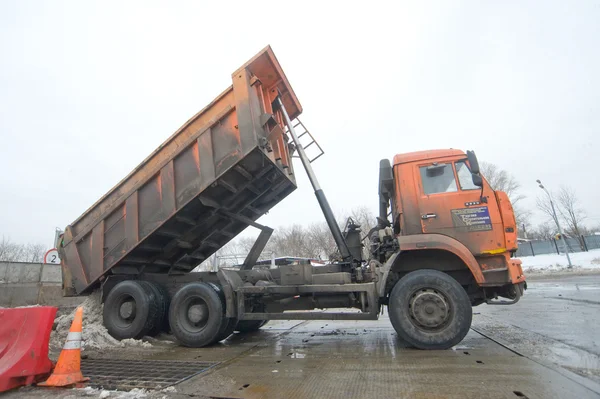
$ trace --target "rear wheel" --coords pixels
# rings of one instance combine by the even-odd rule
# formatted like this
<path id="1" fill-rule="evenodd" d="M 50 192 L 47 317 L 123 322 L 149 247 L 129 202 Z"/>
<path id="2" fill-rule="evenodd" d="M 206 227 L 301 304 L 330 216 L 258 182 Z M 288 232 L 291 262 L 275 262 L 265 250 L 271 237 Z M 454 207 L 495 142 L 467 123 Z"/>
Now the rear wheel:
<path id="1" fill-rule="evenodd" d="M 238 322 L 239 321 L 235 318 L 227 318 L 227 324 L 226 322 L 225 327 L 223 330 L 220 334 L 216 341 L 217 342 L 221 341 L 229 337 L 234 331 Z"/>
<path id="2" fill-rule="evenodd" d="M 215 290 L 218 294 L 221 300 L 224 314 L 224 318 L 225 322 L 222 325 L 215 342 L 219 342 L 229 337 L 233 333 L 235 328 L 237 324 L 237 318 L 226 318 L 225 313 L 226 315 L 226 300 L 224 292 L 221 286 L 215 284 L 209 283 Z"/>
<path id="3" fill-rule="evenodd" d="M 257 331 L 258 330 L 268 322 L 268 320 L 239 320 L 235 329 L 235 331 L 237 331 L 241 333 L 245 333 Z"/>
<path id="4" fill-rule="evenodd" d="M 467 294 L 462 286 L 452 277 L 442 272 L 435 270 L 419 270 L 407 274 L 396 283 L 390 295 L 388 308 L 391 322 L 400 338 L 417 348 L 424 349 L 447 349 L 459 343 L 467 334 L 472 322 L 472 307 Z"/>
<path id="5" fill-rule="evenodd" d="M 168 330 L 168 322 L 169 300 L 168 292 L 160 284 L 146 281 L 140 281 L 140 283 L 147 291 L 150 290 L 154 295 L 156 299 L 156 305 L 158 309 L 158 313 L 156 316 L 155 325 L 147 334 L 153 337 L 161 332 Z"/>
<path id="6" fill-rule="evenodd" d="M 153 290 L 140 281 L 129 280 L 118 283 L 108 294 L 103 307 L 103 322 L 110 335 L 119 340 L 130 338 L 139 339 L 146 335 L 155 328 L 160 311 L 158 307 L 156 295 Z"/>
<path id="7" fill-rule="evenodd" d="M 189 347 L 202 347 L 214 343 L 224 333 L 226 321 L 223 302 L 217 291 L 218 287 L 205 283 L 192 283 L 184 286 L 173 296 L 169 311 L 169 323 L 173 333 L 180 343 Z"/>

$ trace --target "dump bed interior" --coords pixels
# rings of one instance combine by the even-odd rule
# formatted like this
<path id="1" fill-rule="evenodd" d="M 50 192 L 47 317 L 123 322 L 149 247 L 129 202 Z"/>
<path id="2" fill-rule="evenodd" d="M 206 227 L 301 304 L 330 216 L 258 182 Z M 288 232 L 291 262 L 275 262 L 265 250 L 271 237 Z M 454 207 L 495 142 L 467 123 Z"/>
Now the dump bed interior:
<path id="1" fill-rule="evenodd" d="M 289 194 L 296 188 L 289 145 L 280 111 L 273 112 L 271 104 L 279 94 L 293 120 L 302 112 L 301 107 L 271 48 L 267 47 L 232 74 L 233 85 L 187 122 L 136 168 L 66 229 L 59 249 L 63 268 L 63 287 L 65 296 L 79 294 L 96 285 L 107 274 L 133 274 L 148 273 L 179 274 L 189 272 Z"/>

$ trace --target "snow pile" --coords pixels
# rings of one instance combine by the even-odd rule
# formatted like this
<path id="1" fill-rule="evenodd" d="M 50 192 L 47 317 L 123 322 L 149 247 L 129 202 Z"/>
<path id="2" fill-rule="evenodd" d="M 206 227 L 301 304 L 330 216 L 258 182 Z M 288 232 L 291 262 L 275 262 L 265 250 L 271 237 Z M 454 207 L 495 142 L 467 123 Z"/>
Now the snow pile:
<path id="1" fill-rule="evenodd" d="M 120 392 L 119 391 L 115 398 L 122 399 L 134 399 L 143 398 L 147 397 L 148 393 L 148 391 L 144 389 L 136 388 L 135 388 L 130 391 L 126 392 Z"/>
<path id="2" fill-rule="evenodd" d="M 573 269 L 568 269 L 568 262 L 565 254 L 548 254 L 533 256 L 521 257 L 523 270 L 526 274 L 549 274 L 571 270 L 576 271 L 600 271 L 600 249 L 596 249 L 588 252 L 569 253 L 573 265 Z"/>
<path id="3" fill-rule="evenodd" d="M 83 308 L 82 348 L 82 350 L 89 349 L 101 350 L 105 349 L 136 346 L 145 347 L 152 347 L 151 343 L 140 340 L 126 339 L 121 341 L 117 340 L 111 336 L 103 325 L 101 295 L 100 290 L 97 290 L 87 297 L 82 304 Z M 72 313 L 59 316 L 55 319 L 56 328 L 52 331 L 50 341 L 50 348 L 58 350 L 62 348 L 65 341 L 75 314 L 75 309 Z"/>
<path id="4" fill-rule="evenodd" d="M 125 391 L 107 390 L 101 390 L 96 388 L 88 387 L 83 388 L 77 388 L 74 390 L 78 392 L 77 397 L 88 396 L 93 397 L 97 397 L 101 399 L 111 398 L 122 399 L 136 399 L 147 398 L 149 391 L 145 390 L 146 389 L 135 388 L 130 391 L 124 392 Z"/>

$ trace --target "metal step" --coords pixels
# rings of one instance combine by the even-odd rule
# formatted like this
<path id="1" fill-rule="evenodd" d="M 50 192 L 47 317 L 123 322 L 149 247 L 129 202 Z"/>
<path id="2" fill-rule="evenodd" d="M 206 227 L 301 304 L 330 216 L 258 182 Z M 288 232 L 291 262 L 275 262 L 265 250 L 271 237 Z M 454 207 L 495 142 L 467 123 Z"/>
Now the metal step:
<path id="1" fill-rule="evenodd" d="M 298 117 L 292 123 L 294 130 L 298 130 L 298 135 L 297 137 L 300 142 L 302 137 L 306 136 L 309 138 L 304 140 L 304 142 L 300 144 L 305 151 L 308 148 L 312 145 L 315 145 L 312 157 L 309 158 L 309 162 L 311 163 L 315 161 L 323 155 L 325 154 L 322 148 Z M 292 155 L 293 158 L 300 158 L 299 155 Z M 289 133 L 289 128 L 290 127 L 286 126 L 286 133 Z"/>

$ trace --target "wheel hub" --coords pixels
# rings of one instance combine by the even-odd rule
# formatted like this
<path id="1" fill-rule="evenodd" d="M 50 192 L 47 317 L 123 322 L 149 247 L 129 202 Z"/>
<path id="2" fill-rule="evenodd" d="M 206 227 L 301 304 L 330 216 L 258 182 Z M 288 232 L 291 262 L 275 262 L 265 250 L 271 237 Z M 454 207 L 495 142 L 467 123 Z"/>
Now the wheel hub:
<path id="1" fill-rule="evenodd" d="M 443 326 L 448 320 L 450 312 L 449 306 L 447 301 L 443 294 L 431 289 L 422 289 L 413 295 L 410 302 L 410 314 L 413 320 L 418 324 L 426 328 L 433 329 Z"/>
<path id="2" fill-rule="evenodd" d="M 188 318 L 192 323 L 196 324 L 206 322 L 208 318 L 208 308 L 206 304 L 195 304 L 190 306 L 188 310 Z"/>
<path id="3" fill-rule="evenodd" d="M 123 319 L 128 320 L 134 318 L 135 318 L 136 312 L 135 302 L 131 300 L 130 300 L 123 302 L 119 308 L 119 316 Z"/>

